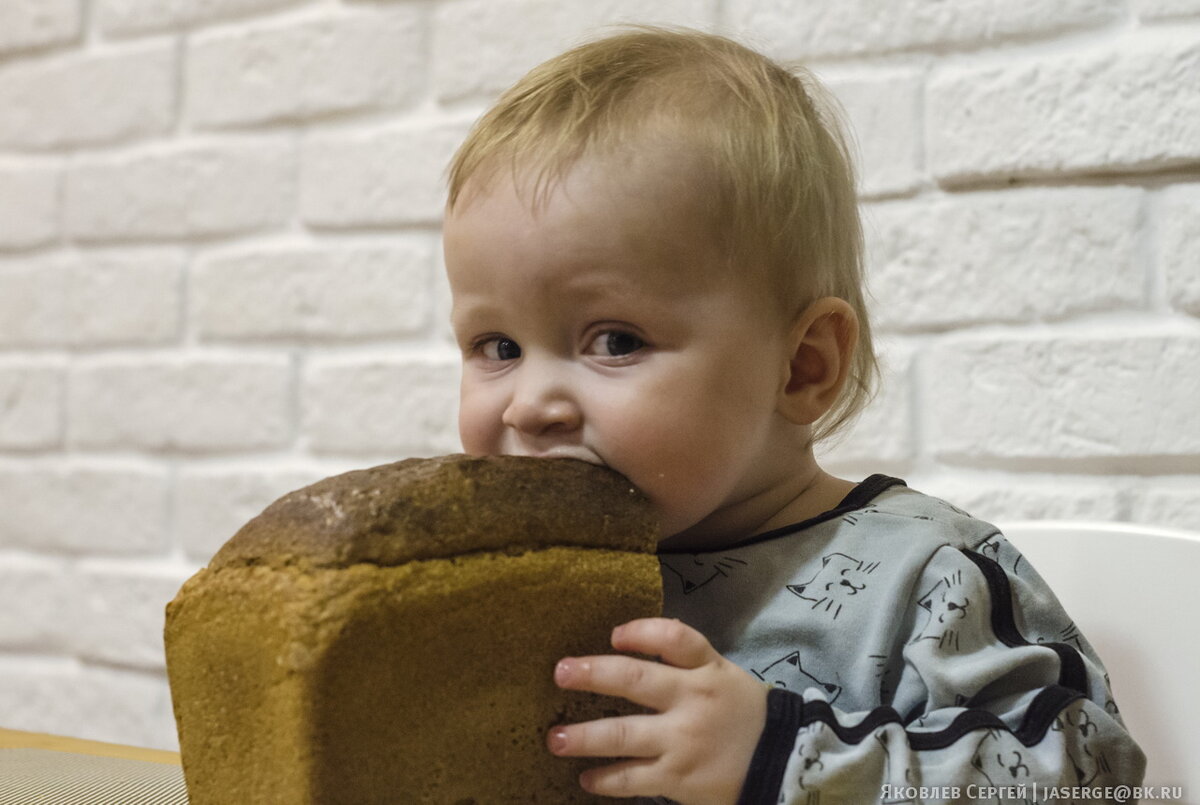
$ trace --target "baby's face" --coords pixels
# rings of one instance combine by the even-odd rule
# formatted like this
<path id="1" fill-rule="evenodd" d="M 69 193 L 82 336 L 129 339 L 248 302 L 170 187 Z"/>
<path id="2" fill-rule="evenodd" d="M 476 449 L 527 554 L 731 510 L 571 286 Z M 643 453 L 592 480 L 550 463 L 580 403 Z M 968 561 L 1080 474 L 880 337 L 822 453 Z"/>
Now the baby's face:
<path id="1" fill-rule="evenodd" d="M 661 158 L 620 165 L 585 160 L 557 184 L 536 211 L 502 170 L 483 191 L 468 188 L 444 224 L 445 260 L 453 296 L 452 324 L 464 358 L 459 423 L 464 450 L 473 455 L 505 454 L 576 458 L 616 469 L 646 493 L 661 514 L 664 537 L 694 529 L 700 532 L 768 484 L 760 461 L 775 435 L 777 398 L 789 375 L 784 325 L 722 259 L 684 170 Z"/>

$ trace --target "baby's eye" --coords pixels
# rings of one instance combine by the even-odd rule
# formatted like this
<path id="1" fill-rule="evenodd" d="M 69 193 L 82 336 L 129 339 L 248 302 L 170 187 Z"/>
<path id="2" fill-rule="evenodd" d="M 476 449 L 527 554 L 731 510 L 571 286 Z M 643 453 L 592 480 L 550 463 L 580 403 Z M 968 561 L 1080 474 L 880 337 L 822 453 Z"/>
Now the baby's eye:
<path id="1" fill-rule="evenodd" d="M 588 354 L 596 354 L 607 357 L 619 357 L 629 355 L 643 349 L 647 344 L 639 337 L 629 332 L 615 330 L 599 333 L 588 348 Z"/>
<path id="2" fill-rule="evenodd" d="M 502 337 L 494 337 L 480 343 L 477 348 L 484 357 L 490 360 L 501 361 L 515 360 L 521 356 L 521 347 L 513 340 Z"/>

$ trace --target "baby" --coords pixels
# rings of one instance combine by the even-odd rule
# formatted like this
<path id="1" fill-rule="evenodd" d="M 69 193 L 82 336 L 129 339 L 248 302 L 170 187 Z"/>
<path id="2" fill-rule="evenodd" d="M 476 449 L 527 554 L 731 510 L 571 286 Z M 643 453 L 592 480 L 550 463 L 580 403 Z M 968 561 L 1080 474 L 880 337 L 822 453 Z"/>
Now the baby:
<path id="1" fill-rule="evenodd" d="M 553 727 L 546 739 L 555 755 L 620 759 L 581 776 L 584 790 L 611 797 L 664 797 L 683 803 L 870 802 L 1035 799 L 1035 785 L 1137 784 L 1145 760 L 1122 726 L 1099 662 L 1040 579 L 995 528 L 881 474 L 855 484 L 822 471 L 812 445 L 846 424 L 869 398 L 876 371 L 862 288 L 862 239 L 848 150 L 816 84 L 725 38 L 694 32 L 638 28 L 573 49 L 525 75 L 478 123 L 452 162 L 444 241 L 455 334 L 464 356 L 459 429 L 466 452 L 579 458 L 619 470 L 649 497 L 661 517 L 666 616 L 619 625 L 612 634 L 613 655 L 562 659 L 554 672 L 558 686 L 622 697 L 646 708 L 647 714 Z"/>

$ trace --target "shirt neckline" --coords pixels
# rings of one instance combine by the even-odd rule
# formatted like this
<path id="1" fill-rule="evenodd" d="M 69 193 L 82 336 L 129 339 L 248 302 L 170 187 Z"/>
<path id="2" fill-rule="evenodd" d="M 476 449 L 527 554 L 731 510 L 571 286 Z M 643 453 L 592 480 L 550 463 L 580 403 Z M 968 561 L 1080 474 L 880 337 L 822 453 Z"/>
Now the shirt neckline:
<path id="1" fill-rule="evenodd" d="M 823 513 L 799 522 L 766 531 L 712 551 L 660 551 L 659 555 L 713 553 L 725 550 L 740 548 L 790 535 L 864 507 L 887 489 L 897 486 L 908 486 L 904 480 L 882 474 L 873 474 L 855 486 L 836 507 Z"/>

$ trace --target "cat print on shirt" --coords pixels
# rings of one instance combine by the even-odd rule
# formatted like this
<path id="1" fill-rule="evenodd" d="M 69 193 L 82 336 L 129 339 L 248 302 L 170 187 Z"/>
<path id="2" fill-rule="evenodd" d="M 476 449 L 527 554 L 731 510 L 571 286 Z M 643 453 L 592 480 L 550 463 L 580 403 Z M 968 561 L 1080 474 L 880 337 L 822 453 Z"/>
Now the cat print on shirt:
<path id="1" fill-rule="evenodd" d="M 909 786 L 917 785 L 919 778 L 916 771 L 911 764 L 905 762 L 905 752 L 899 760 L 897 767 L 893 767 L 893 758 L 889 746 L 889 737 L 883 730 L 874 734 L 873 738 L 879 745 L 884 755 L 884 766 L 883 781 L 894 789 L 903 789 Z M 885 805 L 889 803 L 912 802 L 908 798 L 899 800 L 886 799 L 880 800 Z"/>
<path id="2" fill-rule="evenodd" d="M 842 691 L 842 686 L 823 681 L 812 675 L 803 668 L 799 651 L 794 651 L 760 669 L 752 668 L 752 672 L 761 680 L 771 685 L 800 693 L 809 688 L 818 687 L 828 695 L 827 701 L 831 704 L 835 702 Z"/>
<path id="3" fill-rule="evenodd" d="M 878 683 L 878 700 L 881 705 L 893 706 L 898 683 L 905 666 L 903 655 L 873 654 L 868 656 L 873 670 L 873 677 Z"/>
<path id="4" fill-rule="evenodd" d="M 851 526 L 856 526 L 863 516 L 878 513 L 879 509 L 870 503 L 866 506 L 855 510 L 842 516 L 842 521 Z"/>
<path id="5" fill-rule="evenodd" d="M 977 791 L 1004 792 L 1005 799 L 979 800 L 1000 803 L 1014 803 L 1023 801 L 1014 797 L 1020 786 L 1027 786 L 1027 790 L 1032 791 L 1032 781 L 1031 770 L 1027 762 L 1029 750 L 1010 732 L 989 728 L 986 735 L 977 747 L 970 763 L 977 773 L 977 778 L 971 781 L 977 787 Z"/>
<path id="6" fill-rule="evenodd" d="M 1048 639 L 1044 636 L 1040 635 L 1036 637 L 1036 644 L 1055 643 L 1061 643 L 1071 645 L 1082 654 L 1084 651 L 1080 633 L 1073 621 L 1069 621 L 1066 626 L 1061 629 L 1055 637 L 1055 639 Z"/>
<path id="7" fill-rule="evenodd" d="M 1000 532 L 996 532 L 979 545 L 977 550 L 978 554 L 993 561 L 1001 567 L 1011 571 L 1014 576 L 1020 577 L 1022 569 L 1028 565 L 1023 556 Z"/>
<path id="8" fill-rule="evenodd" d="M 1108 674 L 1106 672 L 1103 677 L 1106 691 L 1105 711 L 1110 715 L 1120 718 L 1120 711 L 1113 697 L 1111 682 Z"/>
<path id="9" fill-rule="evenodd" d="M 1077 784 L 1081 786 L 1092 786 L 1101 775 L 1110 773 L 1111 767 L 1103 751 L 1094 751 L 1089 738 L 1098 732 L 1098 727 L 1080 703 L 1060 712 L 1049 729 L 1056 732 L 1060 732 L 1069 727 L 1081 739 L 1079 744 L 1067 744 L 1067 753 L 1072 765 Z"/>
<path id="10" fill-rule="evenodd" d="M 919 635 L 912 642 L 936 641 L 939 649 L 955 652 L 961 650 L 960 642 L 959 623 L 969 616 L 972 603 L 963 586 L 962 571 L 958 570 L 940 580 L 919 598 L 918 605 L 929 614 L 927 620 Z"/>
<path id="11" fill-rule="evenodd" d="M 933 502 L 939 505 L 943 508 L 961 516 L 971 519 L 975 519 L 969 513 L 939 498 L 930 498 Z"/>
<path id="12" fill-rule="evenodd" d="M 817 721 L 799 730 L 796 750 L 799 760 L 795 767 L 796 771 L 795 781 L 803 795 L 805 805 L 819 805 L 820 799 L 819 781 L 825 769 L 820 746 L 821 735 L 827 727 L 823 722 Z"/>
<path id="13" fill-rule="evenodd" d="M 1007 540 L 998 532 L 989 537 L 979 546 L 978 553 L 983 556 L 992 560 L 999 564 L 1001 561 L 1001 549 L 1006 546 Z"/>
<path id="14" fill-rule="evenodd" d="M 813 578 L 803 583 L 787 585 L 786 589 L 801 599 L 811 602 L 811 609 L 828 613 L 832 611 L 832 617 L 835 621 L 845 605 L 868 588 L 868 578 L 879 566 L 879 562 L 865 562 L 843 553 L 833 553 L 822 557 L 822 566 Z"/>
<path id="15" fill-rule="evenodd" d="M 693 554 L 688 556 L 672 556 L 670 560 L 660 560 L 661 567 L 678 582 L 680 591 L 686 596 L 718 578 L 728 577 L 734 572 L 746 566 L 746 561 L 730 556 L 719 556 L 707 554 Z"/>

